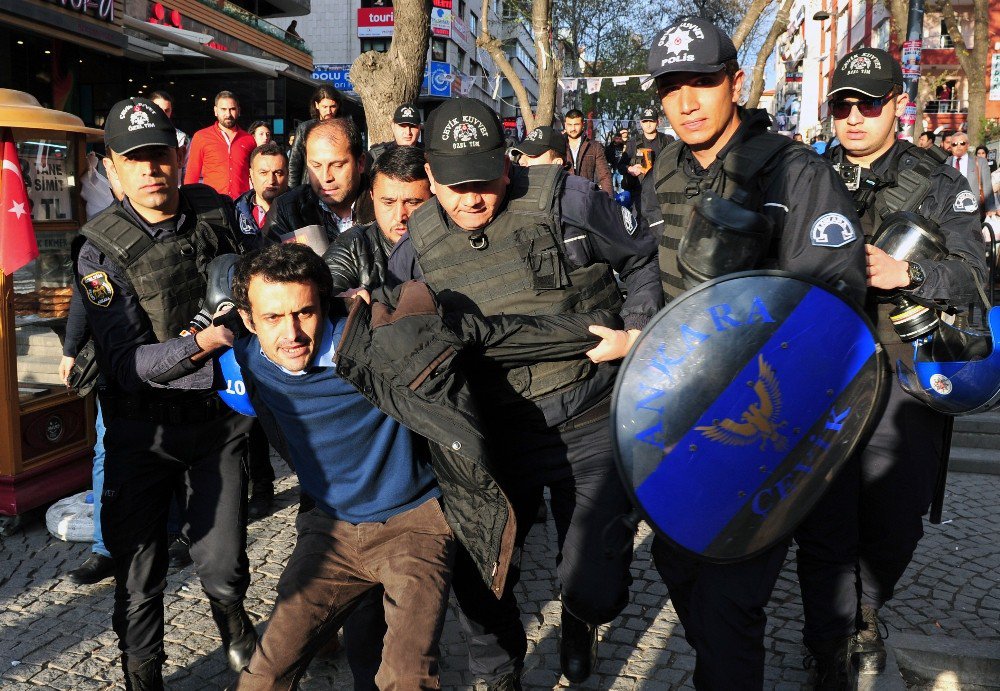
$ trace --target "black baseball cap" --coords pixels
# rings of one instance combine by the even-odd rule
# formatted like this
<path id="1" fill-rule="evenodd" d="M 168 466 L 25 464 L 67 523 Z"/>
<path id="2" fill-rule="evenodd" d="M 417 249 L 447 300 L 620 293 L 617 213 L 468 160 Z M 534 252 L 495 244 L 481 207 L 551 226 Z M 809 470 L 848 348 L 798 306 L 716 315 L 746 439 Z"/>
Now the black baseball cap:
<path id="1" fill-rule="evenodd" d="M 658 121 L 659 119 L 657 112 L 651 108 L 646 108 L 641 111 L 640 116 L 640 121 Z"/>
<path id="2" fill-rule="evenodd" d="M 394 124 L 406 124 L 415 126 L 419 126 L 421 122 L 420 112 L 414 104 L 408 103 L 404 103 L 397 108 L 392 119 Z"/>
<path id="3" fill-rule="evenodd" d="M 467 98 L 449 99 L 430 113 L 425 128 L 425 150 L 427 160 L 436 181 L 447 186 L 468 182 L 496 180 L 503 174 L 505 163 L 505 142 L 503 130 L 498 115 L 490 108 L 478 100 Z"/>
<path id="4" fill-rule="evenodd" d="M 726 62 L 737 59 L 737 51 L 731 39 L 708 20 L 692 17 L 686 17 L 669 26 L 655 37 L 649 53 L 647 66 L 651 76 L 655 78 L 668 73 L 675 72 L 713 73 L 722 70 Z"/>
<path id="5" fill-rule="evenodd" d="M 863 48 L 847 54 L 839 63 L 834 73 L 828 98 L 832 98 L 836 93 L 844 91 L 853 91 L 872 97 L 883 97 L 895 87 L 903 87 L 903 77 L 901 67 L 897 60 L 884 50 L 872 48 Z"/>
<path id="6" fill-rule="evenodd" d="M 567 140 L 564 134 L 549 126 L 540 126 L 531 131 L 522 142 L 511 149 L 529 157 L 539 156 L 551 149 L 555 151 L 561 156 L 565 155 L 567 147 Z"/>
<path id="7" fill-rule="evenodd" d="M 177 147 L 176 129 L 160 107 L 148 99 L 134 97 L 117 102 L 111 109 L 104 124 L 104 136 L 106 147 L 118 154 L 124 154 L 143 147 L 154 146 Z"/>

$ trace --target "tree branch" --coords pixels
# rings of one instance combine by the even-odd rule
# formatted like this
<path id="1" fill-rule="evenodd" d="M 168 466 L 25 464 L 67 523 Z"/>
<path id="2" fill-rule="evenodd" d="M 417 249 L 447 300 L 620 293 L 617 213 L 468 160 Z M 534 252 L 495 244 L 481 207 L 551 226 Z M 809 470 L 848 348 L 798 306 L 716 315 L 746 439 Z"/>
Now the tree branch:
<path id="1" fill-rule="evenodd" d="M 737 50 L 739 50 L 753 29 L 754 26 L 765 10 L 774 0 L 754 0 L 732 36 L 732 40 Z"/>
<path id="2" fill-rule="evenodd" d="M 750 94 L 746 104 L 747 108 L 756 108 L 763 90 L 764 82 L 764 71 L 768 57 L 773 51 L 778 35 L 786 29 L 789 21 L 790 10 L 793 0 L 783 0 L 768 34 L 758 54 L 757 59 L 752 71 L 752 78 Z"/>
<path id="3" fill-rule="evenodd" d="M 512 86 L 520 108 L 526 127 L 529 131 L 535 127 L 535 115 L 530 106 L 530 99 L 527 91 L 502 49 L 502 42 L 489 33 L 489 0 L 482 0 L 481 35 L 476 39 L 476 45 L 487 51 L 500 71 Z"/>

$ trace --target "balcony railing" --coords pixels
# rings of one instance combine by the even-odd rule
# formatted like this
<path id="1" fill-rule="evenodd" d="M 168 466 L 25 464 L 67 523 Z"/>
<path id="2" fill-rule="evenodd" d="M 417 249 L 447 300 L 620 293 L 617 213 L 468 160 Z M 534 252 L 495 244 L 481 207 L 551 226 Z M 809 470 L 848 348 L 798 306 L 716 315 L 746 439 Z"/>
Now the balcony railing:
<path id="1" fill-rule="evenodd" d="M 216 0 L 199 0 L 202 4 L 221 11 L 225 14 L 245 24 L 254 28 L 262 33 L 273 37 L 311 56 L 312 52 L 307 46 L 304 40 L 288 33 L 283 29 L 269 22 L 247 10 L 227 0 L 220 3 Z"/>
<path id="2" fill-rule="evenodd" d="M 930 100 L 925 103 L 924 113 L 968 113 L 968 101 L 956 100 Z"/>

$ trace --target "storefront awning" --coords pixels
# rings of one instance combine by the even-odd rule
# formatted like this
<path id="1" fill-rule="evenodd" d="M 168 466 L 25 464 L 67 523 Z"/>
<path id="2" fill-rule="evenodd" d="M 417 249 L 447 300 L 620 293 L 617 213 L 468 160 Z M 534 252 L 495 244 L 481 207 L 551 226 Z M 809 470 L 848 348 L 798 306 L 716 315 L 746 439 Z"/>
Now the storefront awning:
<path id="1" fill-rule="evenodd" d="M 215 39 L 211 35 L 142 21 L 133 17 L 123 16 L 123 23 L 125 27 L 167 42 L 182 49 L 195 52 L 203 56 L 218 60 L 271 77 L 285 77 L 313 85 L 313 81 L 296 73 L 287 63 L 212 48 L 207 45 Z M 165 55 L 171 52 L 165 50 Z"/>

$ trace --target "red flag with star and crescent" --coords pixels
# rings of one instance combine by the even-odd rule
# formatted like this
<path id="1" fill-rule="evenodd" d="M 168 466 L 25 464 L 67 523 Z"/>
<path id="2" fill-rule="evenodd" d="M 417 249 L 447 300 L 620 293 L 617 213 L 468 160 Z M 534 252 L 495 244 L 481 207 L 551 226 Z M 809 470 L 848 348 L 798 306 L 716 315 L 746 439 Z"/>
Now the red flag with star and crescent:
<path id="1" fill-rule="evenodd" d="M 39 252 L 31 219 L 30 206 L 13 137 L 10 128 L 2 128 L 0 139 L 2 143 L 2 174 L 0 174 L 0 267 L 5 275 L 10 275 L 39 256 Z"/>

